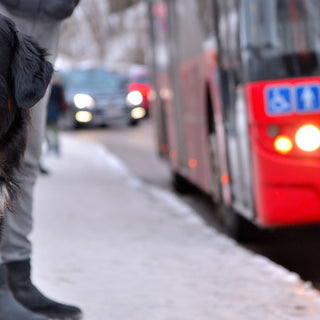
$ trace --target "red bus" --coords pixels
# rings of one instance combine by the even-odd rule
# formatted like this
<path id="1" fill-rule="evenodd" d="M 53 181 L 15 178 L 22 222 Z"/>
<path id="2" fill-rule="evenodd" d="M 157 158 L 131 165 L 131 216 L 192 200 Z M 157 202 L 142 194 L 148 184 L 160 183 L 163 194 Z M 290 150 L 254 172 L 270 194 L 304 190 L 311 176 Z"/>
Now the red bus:
<path id="1" fill-rule="evenodd" d="M 223 215 L 230 233 L 237 238 L 245 238 L 249 231 L 247 221 L 265 228 L 313 223 L 320 223 L 320 0 L 148 0 L 148 9 L 150 25 L 151 53 L 153 84 L 153 114 L 156 124 L 159 153 L 168 160 L 171 166 L 174 186 L 182 191 L 188 186 L 187 180 L 208 194 L 224 208 Z"/>

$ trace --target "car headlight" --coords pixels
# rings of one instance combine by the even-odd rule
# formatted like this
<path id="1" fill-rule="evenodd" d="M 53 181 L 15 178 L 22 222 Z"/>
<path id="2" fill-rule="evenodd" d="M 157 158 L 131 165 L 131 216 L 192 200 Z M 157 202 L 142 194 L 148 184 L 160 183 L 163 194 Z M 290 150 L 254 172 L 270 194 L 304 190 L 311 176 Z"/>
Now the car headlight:
<path id="1" fill-rule="evenodd" d="M 138 120 L 136 119 L 140 119 L 143 118 L 146 114 L 146 112 L 144 108 L 142 107 L 136 107 L 131 110 L 131 116 L 132 118 Z"/>
<path id="2" fill-rule="evenodd" d="M 90 122 L 92 119 L 92 114 L 90 112 L 86 111 L 78 111 L 75 115 L 75 117 L 78 122 L 85 123 Z"/>
<path id="3" fill-rule="evenodd" d="M 142 95 L 138 90 L 134 90 L 134 91 L 129 92 L 126 99 L 128 104 L 133 105 L 131 106 L 136 106 L 140 105 L 143 101 L 143 97 Z"/>
<path id="4" fill-rule="evenodd" d="M 82 109 L 87 108 L 91 108 L 95 105 L 95 101 L 94 100 L 90 95 L 86 94 L 76 94 L 75 96 L 74 94 L 73 101 L 74 103 L 77 108 Z"/>

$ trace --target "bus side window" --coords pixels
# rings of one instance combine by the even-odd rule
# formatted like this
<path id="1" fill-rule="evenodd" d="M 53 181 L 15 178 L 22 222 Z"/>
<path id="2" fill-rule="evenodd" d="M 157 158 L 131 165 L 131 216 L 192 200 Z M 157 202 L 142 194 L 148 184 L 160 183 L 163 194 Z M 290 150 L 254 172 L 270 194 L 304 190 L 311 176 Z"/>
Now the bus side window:
<path id="1" fill-rule="evenodd" d="M 213 8 L 212 1 L 210 0 L 202 0 L 197 3 L 198 13 L 199 18 L 198 19 L 201 25 L 203 36 L 204 41 L 206 42 L 211 40 L 212 42 L 214 33 L 213 32 L 213 20 L 212 16 Z"/>
<path id="2" fill-rule="evenodd" d="M 217 20 L 216 25 L 219 49 L 219 56 L 220 78 L 222 91 L 222 98 L 224 106 L 224 117 L 228 128 L 232 129 L 234 122 L 234 108 L 236 87 L 240 80 L 239 73 L 240 67 L 238 63 L 239 59 L 239 51 L 240 53 L 238 32 L 239 24 L 237 19 L 238 1 L 234 0 L 217 0 L 215 8 L 217 10 L 216 15 Z"/>
<path id="3" fill-rule="evenodd" d="M 166 2 L 162 1 L 155 1 L 152 7 L 152 12 L 154 21 L 155 35 L 154 43 L 155 47 L 155 56 L 156 68 L 158 72 L 162 72 L 168 69 L 169 65 L 169 60 L 168 37 L 168 32 L 169 28 L 168 21 L 168 15 L 167 6 Z"/>

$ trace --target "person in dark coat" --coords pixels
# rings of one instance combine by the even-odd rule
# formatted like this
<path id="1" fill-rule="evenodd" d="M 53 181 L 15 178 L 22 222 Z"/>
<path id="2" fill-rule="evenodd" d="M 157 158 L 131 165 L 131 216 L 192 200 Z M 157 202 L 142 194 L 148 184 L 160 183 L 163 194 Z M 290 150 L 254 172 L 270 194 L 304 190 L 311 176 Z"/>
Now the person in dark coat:
<path id="1" fill-rule="evenodd" d="M 58 75 L 55 75 L 48 104 L 47 111 L 47 134 L 48 152 L 52 151 L 59 155 L 60 153 L 59 130 L 58 123 L 61 115 L 66 109 L 67 105 L 65 100 L 64 89 L 60 79 Z"/>
<path id="2" fill-rule="evenodd" d="M 47 112 L 46 129 L 45 140 L 43 146 L 43 154 L 41 157 L 39 164 L 39 169 L 42 174 L 48 175 L 50 172 L 46 165 L 45 156 L 52 152 L 59 156 L 61 151 L 60 145 L 59 132 L 59 120 L 62 113 L 67 109 L 67 104 L 65 100 L 64 89 L 60 78 L 58 74 L 55 74 L 53 78 L 53 84 L 52 82 L 51 92 L 47 106 Z"/>

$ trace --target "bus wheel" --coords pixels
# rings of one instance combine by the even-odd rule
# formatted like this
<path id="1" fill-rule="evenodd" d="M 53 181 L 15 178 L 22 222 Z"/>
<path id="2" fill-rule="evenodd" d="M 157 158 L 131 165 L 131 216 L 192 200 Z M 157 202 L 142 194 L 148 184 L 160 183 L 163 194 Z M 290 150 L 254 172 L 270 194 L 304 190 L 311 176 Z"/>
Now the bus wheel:
<path id="1" fill-rule="evenodd" d="M 189 194 L 195 191 L 195 186 L 193 185 L 185 178 L 180 174 L 176 172 L 172 172 L 172 184 L 173 188 L 177 193 L 184 194 Z"/>
<path id="2" fill-rule="evenodd" d="M 246 219 L 240 215 L 233 209 L 229 207 L 220 206 L 219 211 L 219 216 L 220 216 L 226 232 L 229 236 L 236 240 L 240 242 L 250 242 L 256 239 L 258 234 L 258 230 L 256 226 L 251 223 Z"/>

